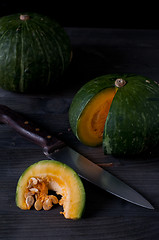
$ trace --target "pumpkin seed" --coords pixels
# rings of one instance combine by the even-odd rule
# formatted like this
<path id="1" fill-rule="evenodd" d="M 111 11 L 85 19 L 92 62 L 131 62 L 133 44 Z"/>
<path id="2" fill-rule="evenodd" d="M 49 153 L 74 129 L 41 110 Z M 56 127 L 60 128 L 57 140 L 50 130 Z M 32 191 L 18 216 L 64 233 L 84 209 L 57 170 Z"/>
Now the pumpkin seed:
<path id="1" fill-rule="evenodd" d="M 26 192 L 24 196 L 26 198 L 29 196 L 35 195 L 33 194 L 35 193 L 28 191 L 30 192 Z"/>
<path id="2" fill-rule="evenodd" d="M 50 210 L 51 209 L 53 205 L 51 199 L 50 200 L 49 198 L 45 200 L 43 204 L 43 209 L 46 210 Z"/>
<path id="3" fill-rule="evenodd" d="M 38 211 L 42 209 L 43 208 L 43 204 L 40 199 L 37 199 L 34 205 L 35 209 Z"/>
<path id="4" fill-rule="evenodd" d="M 58 198 L 57 197 L 53 195 L 49 195 L 49 199 L 51 200 L 53 204 L 58 204 Z"/>
<path id="5" fill-rule="evenodd" d="M 29 179 L 28 188 L 30 188 L 36 185 L 37 185 L 38 181 L 39 180 L 34 177 L 33 177 Z"/>
<path id="6" fill-rule="evenodd" d="M 26 204 L 29 209 L 31 208 L 34 203 L 34 197 L 32 196 L 28 196 L 26 199 Z"/>
<path id="7" fill-rule="evenodd" d="M 34 177 L 31 178 L 33 185 L 37 185 L 38 181 L 38 179 Z"/>
<path id="8" fill-rule="evenodd" d="M 40 191 L 36 188 L 31 188 L 29 189 L 31 193 L 32 192 L 34 194 L 39 192 Z"/>

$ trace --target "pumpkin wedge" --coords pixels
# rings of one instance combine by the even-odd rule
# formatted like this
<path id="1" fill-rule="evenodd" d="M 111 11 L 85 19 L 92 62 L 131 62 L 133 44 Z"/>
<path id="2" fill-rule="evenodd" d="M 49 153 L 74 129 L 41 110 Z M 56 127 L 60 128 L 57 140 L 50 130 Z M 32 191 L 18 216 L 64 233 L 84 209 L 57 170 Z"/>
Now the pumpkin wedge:
<path id="1" fill-rule="evenodd" d="M 27 210 L 34 206 L 37 211 L 42 209 L 46 210 L 50 210 L 54 204 L 58 203 L 63 206 L 64 211 L 62 212 L 65 218 L 70 219 L 77 219 L 81 218 L 84 209 L 85 203 L 85 192 L 83 184 L 80 178 L 74 170 L 65 164 L 57 161 L 51 160 L 44 160 L 36 163 L 27 168 L 24 172 L 19 179 L 17 186 L 16 193 L 16 203 L 18 207 L 24 210 Z M 62 195 L 60 200 L 55 196 L 51 194 L 47 195 L 49 190 L 56 192 L 57 195 Z"/>
<path id="2" fill-rule="evenodd" d="M 69 119 L 71 128 L 78 139 L 83 143 L 89 146 L 97 146 L 103 143 L 104 152 L 105 154 L 124 155 L 138 154 L 157 144 L 159 140 L 159 87 L 157 83 L 146 77 L 133 74 L 110 74 L 98 77 L 88 82 L 78 91 L 74 97 L 69 110 Z"/>

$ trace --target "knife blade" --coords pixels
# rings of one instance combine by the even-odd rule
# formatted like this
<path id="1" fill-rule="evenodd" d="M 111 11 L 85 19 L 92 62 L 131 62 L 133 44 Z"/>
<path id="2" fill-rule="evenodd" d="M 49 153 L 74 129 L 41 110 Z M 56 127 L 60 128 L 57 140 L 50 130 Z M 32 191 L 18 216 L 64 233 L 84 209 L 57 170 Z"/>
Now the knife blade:
<path id="1" fill-rule="evenodd" d="M 14 129 L 21 135 L 31 141 L 38 145 L 43 149 L 43 153 L 50 159 L 62 162 L 66 164 L 76 171 L 80 176 L 92 183 L 112 194 L 120 198 L 137 205 L 143 207 L 150 209 L 155 209 L 148 200 L 147 200 L 139 193 L 131 187 L 118 178 L 91 161 L 74 150 L 66 145 L 64 142 L 49 134 L 44 130 L 39 127 L 31 121 L 26 119 L 26 117 L 20 114 L 15 111 L 4 105 L 0 105 L 0 121 L 8 125 Z"/>

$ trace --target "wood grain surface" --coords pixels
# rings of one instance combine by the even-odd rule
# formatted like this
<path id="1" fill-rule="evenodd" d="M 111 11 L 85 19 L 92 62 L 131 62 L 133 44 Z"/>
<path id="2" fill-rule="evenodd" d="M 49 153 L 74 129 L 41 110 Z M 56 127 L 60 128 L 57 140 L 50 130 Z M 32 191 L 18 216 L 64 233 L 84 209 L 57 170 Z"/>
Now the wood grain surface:
<path id="1" fill-rule="evenodd" d="M 93 148 L 85 146 L 78 141 L 68 129 L 70 128 L 68 118 L 68 110 L 73 97 L 77 90 L 86 82 L 100 75 L 111 73 L 134 73 L 144 75 L 154 80 L 159 82 L 159 30 L 86 29 L 66 28 L 72 42 L 73 56 L 72 63 L 61 80 L 57 84 L 48 94 L 30 95 L 13 93 L 0 89 L 0 104 L 4 104 L 38 123 L 45 128 L 51 133 L 61 133 L 64 140 L 71 146 L 94 162 L 100 165 L 124 181 L 139 192 L 151 202 L 154 206 L 156 210 L 150 210 L 134 205 L 116 197 L 105 191 L 82 179 L 86 192 L 86 205 L 85 212 L 82 219 L 77 221 L 67 220 L 60 214 L 62 207 L 58 206 L 49 211 L 23 211 L 16 207 L 15 200 L 15 194 L 17 181 L 24 170 L 30 165 L 38 161 L 46 158 L 39 147 L 23 138 L 5 124 L 0 124 L 0 235 L 0 239 L 15 240 L 28 239 L 39 240 L 43 239 L 48 240 L 53 239 L 57 240 L 66 239 L 88 239 L 98 240 L 102 239 L 115 240 L 145 240 L 158 239 L 159 233 L 159 154 L 158 147 L 140 156 L 132 158 L 115 158 L 111 156 L 104 156 L 101 147 Z"/>

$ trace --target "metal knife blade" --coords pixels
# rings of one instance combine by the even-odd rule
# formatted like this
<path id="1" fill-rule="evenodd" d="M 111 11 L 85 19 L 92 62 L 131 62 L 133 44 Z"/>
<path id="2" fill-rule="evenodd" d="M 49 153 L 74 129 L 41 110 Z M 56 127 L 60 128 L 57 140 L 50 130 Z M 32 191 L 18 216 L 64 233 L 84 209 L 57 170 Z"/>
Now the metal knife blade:
<path id="1" fill-rule="evenodd" d="M 79 175 L 89 181 L 114 195 L 134 204 L 150 209 L 155 209 L 142 195 L 137 192 L 132 188 L 122 181 L 94 163 L 75 151 L 69 147 L 65 146 L 65 143 L 59 140 L 52 136 L 32 122 L 25 117 L 4 105 L 0 105 L 0 121 L 7 124 L 17 131 L 20 134 L 29 140 L 42 147 L 44 153 L 49 159 L 53 159 L 62 162 L 66 164 L 76 171 Z"/>
<path id="2" fill-rule="evenodd" d="M 114 195 L 134 204 L 147 208 L 151 209 L 155 209 L 154 208 L 142 195 L 137 192 L 132 188 L 107 171 L 95 164 L 94 163 L 75 151 L 69 147 L 64 147 L 59 151 L 48 155 L 47 154 L 48 158 L 60 161 L 68 165 L 76 171 L 79 175 L 80 176 L 101 188 L 109 192 Z"/>

